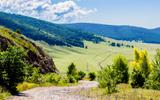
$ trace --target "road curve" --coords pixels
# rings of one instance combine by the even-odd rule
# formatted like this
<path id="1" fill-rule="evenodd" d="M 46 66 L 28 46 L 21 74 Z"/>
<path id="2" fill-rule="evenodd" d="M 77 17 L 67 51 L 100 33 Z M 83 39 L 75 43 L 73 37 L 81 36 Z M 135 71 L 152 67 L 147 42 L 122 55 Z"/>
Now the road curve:
<path id="1" fill-rule="evenodd" d="M 98 83 L 94 81 L 81 81 L 79 82 L 80 84 L 76 86 L 62 87 L 55 87 L 57 86 L 51 87 L 39 87 L 28 90 L 23 92 L 18 95 L 20 96 L 13 96 L 8 99 L 9 100 L 90 100 L 90 98 L 78 95 L 79 94 L 71 94 L 75 92 L 77 93 L 82 90 L 88 89 L 93 87 L 97 87 L 98 85 Z"/>

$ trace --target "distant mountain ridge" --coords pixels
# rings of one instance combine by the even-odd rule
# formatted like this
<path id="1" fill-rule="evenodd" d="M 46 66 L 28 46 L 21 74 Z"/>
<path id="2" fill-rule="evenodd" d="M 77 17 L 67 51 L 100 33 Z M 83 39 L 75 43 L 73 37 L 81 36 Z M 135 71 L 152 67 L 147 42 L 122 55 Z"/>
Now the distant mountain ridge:
<path id="1" fill-rule="evenodd" d="M 0 12 L 0 25 L 4 26 L 15 31 L 16 29 L 20 30 L 22 34 L 29 38 L 33 39 L 34 40 L 38 40 L 47 42 L 48 44 L 55 45 L 62 45 L 73 46 L 84 47 L 83 39 L 84 40 L 92 41 L 95 42 L 99 42 L 104 40 L 101 38 L 87 32 L 83 32 L 78 30 L 68 28 L 58 24 L 54 24 L 46 21 L 44 21 L 37 19 L 29 17 L 19 15 L 4 13 L 5 12 Z"/>
<path id="2" fill-rule="evenodd" d="M 160 28 L 152 29 L 148 29 L 140 27 L 131 26 L 127 26 L 123 25 L 122 26 L 110 25 L 99 24 L 85 23 L 76 23 L 72 24 L 62 24 L 65 26 L 73 29 L 77 29 L 83 31 L 89 32 L 99 35 L 115 39 L 119 40 L 123 40 L 134 41 L 132 40 L 138 41 L 142 41 L 148 43 L 160 43 Z"/>
<path id="3" fill-rule="evenodd" d="M 150 29 L 143 28 L 141 27 L 129 26 L 121 25 L 123 26 L 109 25 L 99 24 L 85 23 L 65 24 L 56 24 L 29 17 L 19 15 L 11 14 L 0 12 L 0 25 L 4 26 L 15 31 L 15 30 L 19 29 L 23 35 L 34 40 L 44 41 L 51 45 L 73 46 L 84 47 L 84 45 L 83 41 L 85 40 L 95 42 L 97 43 L 103 41 L 103 39 L 96 36 L 102 36 L 111 38 L 119 40 L 124 40 L 131 41 L 135 40 L 136 41 L 141 41 L 147 43 L 160 43 L 160 28 Z"/>
<path id="4" fill-rule="evenodd" d="M 160 32 L 160 26 L 159 28 L 151 29 L 154 31 Z"/>

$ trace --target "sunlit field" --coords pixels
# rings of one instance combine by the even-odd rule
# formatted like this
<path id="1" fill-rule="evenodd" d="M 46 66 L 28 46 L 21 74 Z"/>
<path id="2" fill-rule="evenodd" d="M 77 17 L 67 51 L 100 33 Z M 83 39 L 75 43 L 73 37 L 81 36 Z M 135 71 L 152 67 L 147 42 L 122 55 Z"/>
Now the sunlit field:
<path id="1" fill-rule="evenodd" d="M 116 55 L 124 55 L 128 60 L 129 61 L 133 59 L 134 57 L 133 50 L 134 50 L 133 48 L 124 46 L 118 47 L 109 46 L 108 42 L 103 42 L 96 44 L 91 42 L 85 41 L 85 46 L 86 44 L 87 48 L 71 47 L 61 46 L 51 46 L 43 42 L 37 42 L 37 44 L 41 46 L 53 59 L 55 62 L 57 68 L 62 72 L 66 72 L 67 68 L 67 66 L 71 64 L 72 62 L 75 64 L 76 64 L 77 69 L 82 70 L 87 72 L 92 71 L 96 71 L 102 68 L 102 67 L 106 67 L 108 65 L 112 64 L 112 61 Z M 160 45 L 156 44 L 150 44 L 135 42 L 131 42 L 119 41 L 107 38 L 107 39 L 105 40 L 110 41 L 117 43 L 121 43 L 130 45 L 134 45 L 134 47 L 141 49 L 145 49 L 148 51 L 149 57 L 153 58 L 156 52 L 156 49 L 160 48 Z"/>

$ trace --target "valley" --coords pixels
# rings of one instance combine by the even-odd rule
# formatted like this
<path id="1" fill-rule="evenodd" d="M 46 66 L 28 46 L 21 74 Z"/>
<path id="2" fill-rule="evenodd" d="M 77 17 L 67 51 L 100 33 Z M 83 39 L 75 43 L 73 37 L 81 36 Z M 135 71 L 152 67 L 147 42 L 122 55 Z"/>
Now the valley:
<path id="1" fill-rule="evenodd" d="M 17 13 L 7 10 L 7 12 L 0 11 L 0 100 L 159 100 L 160 96 L 160 27 L 144 28 L 143 26 L 121 25 L 117 24 L 113 25 L 94 23 L 78 23 L 72 23 L 72 21 L 67 23 L 55 22 L 56 20 L 61 19 L 65 20 L 69 18 L 71 20 L 73 16 L 78 17 L 74 14 L 80 14 L 85 15 L 85 10 L 75 4 L 76 0 L 67 0 L 68 4 L 64 6 L 65 3 L 58 3 L 60 7 L 56 8 L 57 5 L 52 4 L 50 0 L 45 2 L 42 0 L 33 0 L 36 4 L 25 4 L 31 6 L 35 6 L 42 3 L 43 7 L 33 7 L 33 11 L 30 16 Z M 48 6 L 52 6 L 53 15 L 58 18 L 50 21 L 51 16 L 47 16 L 47 20 L 40 17 L 50 14 Z M 60 8 L 71 7 L 69 6 L 74 6 L 62 12 L 53 12 L 57 9 L 64 10 Z M 32 15 L 37 9 L 39 10 L 34 17 Z M 66 16 L 62 16 L 70 11 L 75 13 L 70 13 Z M 43 15 L 41 10 L 48 10 Z M 0 0 L 0 10 L 2 5 Z M 89 14 L 93 10 L 88 10 Z M 79 12 L 76 13 L 75 9 Z"/>
<path id="2" fill-rule="evenodd" d="M 114 46 L 110 46 L 108 42 L 102 42 L 97 44 L 87 41 L 85 41 L 85 46 L 87 46 L 87 50 L 86 48 L 72 47 L 60 46 L 56 46 L 48 45 L 47 43 L 43 42 L 36 42 L 36 44 L 42 47 L 43 47 L 44 51 L 45 51 L 53 58 L 58 69 L 63 73 L 67 70 L 67 68 L 72 62 L 76 64 L 77 68 L 86 72 L 92 71 L 96 72 L 96 71 L 101 69 L 101 67 L 107 67 L 107 65 L 111 65 L 112 64 L 112 60 L 118 55 L 123 55 L 128 59 L 126 60 L 130 61 L 134 59 L 134 48 L 126 47 L 125 46 L 121 47 Z M 134 47 L 141 49 L 146 49 L 148 52 L 151 61 L 154 58 L 156 51 L 160 46 L 159 44 L 151 44 L 134 42 L 120 41 L 108 38 L 106 38 L 106 41 L 109 41 L 117 43 L 121 43 L 130 45 L 134 45 Z"/>

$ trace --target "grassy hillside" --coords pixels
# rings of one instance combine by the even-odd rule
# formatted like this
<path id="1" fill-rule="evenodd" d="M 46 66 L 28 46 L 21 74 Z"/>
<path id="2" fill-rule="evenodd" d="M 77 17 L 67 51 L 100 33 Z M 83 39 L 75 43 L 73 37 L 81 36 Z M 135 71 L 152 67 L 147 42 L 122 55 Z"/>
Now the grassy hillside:
<path id="1" fill-rule="evenodd" d="M 77 23 L 75 24 L 69 24 L 63 25 L 68 27 L 70 28 L 82 30 L 88 32 L 90 32 L 100 35 L 111 38 L 119 40 L 124 40 L 133 41 L 133 40 L 146 42 L 147 43 L 160 43 L 159 37 L 160 39 L 160 33 L 159 28 L 155 29 L 148 29 L 140 27 L 128 26 L 119 26 L 109 25 L 97 24 L 81 23 Z"/>
<path id="2" fill-rule="evenodd" d="M 95 71 L 99 70 L 101 66 L 104 67 L 105 67 L 109 64 L 111 64 L 114 57 L 119 54 L 122 54 L 126 56 L 128 60 L 132 60 L 134 58 L 133 53 L 133 48 L 125 47 L 127 46 L 117 47 L 109 46 L 108 42 L 104 42 L 97 44 L 85 41 L 85 45 L 89 48 L 85 49 L 86 48 L 72 47 L 72 48 L 64 46 L 51 46 L 41 42 L 37 43 L 38 45 L 42 46 L 45 51 L 51 56 L 54 58 L 56 66 L 57 66 L 60 71 L 64 72 L 67 70 L 67 66 L 72 62 L 74 62 L 77 66 L 78 69 L 88 72 L 89 71 Z M 133 45 L 138 48 L 143 49 L 147 49 L 149 53 L 149 56 L 152 57 L 155 55 L 157 47 L 158 48 L 160 48 L 160 45 L 154 44 L 148 44 L 135 42 L 131 42 L 119 41 L 107 38 L 107 41 L 111 41 L 117 43 L 121 43 L 131 45 Z"/>
<path id="3" fill-rule="evenodd" d="M 44 21 L 29 17 L 19 15 L 9 14 L 1 12 L 0 13 L 0 25 L 4 26 L 15 31 L 17 30 L 17 29 L 21 31 L 21 33 L 27 37 L 32 39 L 35 40 L 41 40 L 47 42 L 48 44 L 57 45 L 61 45 L 74 46 L 83 47 L 84 45 L 83 40 L 86 40 L 96 42 L 102 41 L 102 39 L 93 35 L 93 34 L 72 29 L 64 27 L 64 26 Z"/>
<path id="4" fill-rule="evenodd" d="M 24 41 L 24 37 L 22 35 L 15 32 L 11 31 L 8 29 L 1 26 L 0 27 L 0 37 L 2 37 L 8 39 L 10 41 L 11 41 L 16 45 L 20 47 L 29 48 L 32 50 L 30 51 L 36 52 L 37 51 L 35 47 L 29 42 L 28 43 L 25 39 Z M 5 43 L 4 45 L 0 45 L 1 47 L 0 49 L 2 50 L 3 49 L 7 49 L 2 47 L 5 46 Z M 6 40 L 6 44 L 7 46 L 7 42 Z M 9 44 L 8 45 L 9 47 Z"/>
<path id="5" fill-rule="evenodd" d="M 56 72 L 57 70 L 52 59 L 52 58 L 49 57 L 43 50 L 28 39 L 26 37 L 19 33 L 14 32 L 4 27 L 0 26 L 0 51 L 6 51 L 8 47 L 13 46 L 19 47 L 24 49 L 24 51 L 25 49 L 27 54 L 26 61 L 27 63 L 35 67 L 41 67 L 39 68 L 44 71 L 42 71 L 43 73 L 50 72 Z"/>

